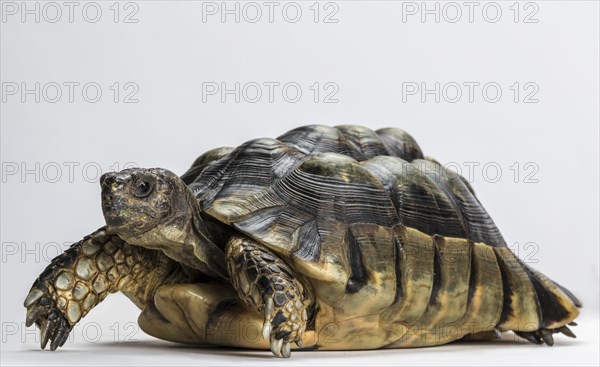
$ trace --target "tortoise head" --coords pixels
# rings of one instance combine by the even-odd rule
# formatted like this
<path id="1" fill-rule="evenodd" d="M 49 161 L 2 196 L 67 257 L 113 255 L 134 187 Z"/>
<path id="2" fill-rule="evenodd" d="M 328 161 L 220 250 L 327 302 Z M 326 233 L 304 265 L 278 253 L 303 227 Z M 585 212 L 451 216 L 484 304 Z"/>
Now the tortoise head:
<path id="1" fill-rule="evenodd" d="M 202 220 L 198 203 L 186 184 L 176 175 L 168 170 L 157 168 L 135 168 L 104 174 L 100 180 L 102 191 L 102 208 L 107 225 L 113 228 L 121 238 L 131 244 L 152 249 L 160 249 L 170 257 L 191 267 L 204 271 L 208 268 L 212 273 L 227 278 L 223 251 L 213 243 L 206 227 Z"/>
<path id="2" fill-rule="evenodd" d="M 102 207 L 105 219 L 108 225 L 114 228 L 123 239 L 139 238 L 149 231 L 161 227 L 169 227 L 172 231 L 178 228 L 183 229 L 190 220 L 196 206 L 190 192 L 178 176 L 168 170 L 157 168 L 144 169 L 140 168 L 134 168 L 116 172 L 105 173 L 100 180 L 102 191 Z"/>

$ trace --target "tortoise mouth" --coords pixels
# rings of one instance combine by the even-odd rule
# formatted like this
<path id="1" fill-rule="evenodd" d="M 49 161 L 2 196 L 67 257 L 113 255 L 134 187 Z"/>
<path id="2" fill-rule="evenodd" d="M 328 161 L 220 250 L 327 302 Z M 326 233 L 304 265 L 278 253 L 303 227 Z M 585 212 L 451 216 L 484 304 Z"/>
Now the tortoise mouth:
<path id="1" fill-rule="evenodd" d="M 126 222 L 123 217 L 123 211 L 127 208 L 123 200 L 119 198 L 115 199 L 114 195 L 110 193 L 103 192 L 102 197 L 102 208 L 103 214 L 107 224 L 111 226 L 118 226 L 122 225 Z"/>
<path id="2" fill-rule="evenodd" d="M 104 216 L 107 225 L 108 225 L 116 229 L 124 225 L 125 224 L 125 220 L 120 216 L 112 213 L 105 213 Z"/>
<path id="3" fill-rule="evenodd" d="M 103 214 L 106 224 L 116 230 L 120 235 L 129 236 L 138 236 L 145 233 L 157 225 L 159 220 L 146 203 L 138 203 L 132 202 L 125 194 L 112 192 L 105 192 L 108 190 L 103 190 L 102 197 L 102 208 Z"/>

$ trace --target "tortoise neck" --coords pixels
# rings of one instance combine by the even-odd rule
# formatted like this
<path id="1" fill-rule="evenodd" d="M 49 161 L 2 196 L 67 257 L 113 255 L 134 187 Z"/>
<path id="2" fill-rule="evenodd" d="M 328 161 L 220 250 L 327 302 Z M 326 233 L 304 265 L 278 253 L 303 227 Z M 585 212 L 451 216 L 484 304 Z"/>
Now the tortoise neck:
<path id="1" fill-rule="evenodd" d="M 224 251 L 213 241 L 209 231 L 202 219 L 199 207 L 196 205 L 197 211 L 192 215 L 191 232 L 188 238 L 191 244 L 193 242 L 193 249 L 196 257 L 203 262 L 214 272 L 226 280 L 228 277 L 225 255 Z"/>

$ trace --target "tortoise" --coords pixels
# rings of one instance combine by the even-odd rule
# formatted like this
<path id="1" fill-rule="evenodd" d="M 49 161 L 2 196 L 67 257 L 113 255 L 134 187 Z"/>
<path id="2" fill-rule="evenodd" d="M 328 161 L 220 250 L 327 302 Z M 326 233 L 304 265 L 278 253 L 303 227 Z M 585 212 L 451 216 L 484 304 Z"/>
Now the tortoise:
<path id="1" fill-rule="evenodd" d="M 106 225 L 71 246 L 48 266 L 35 281 L 23 305 L 27 308 L 26 325 L 36 324 L 41 329 L 41 347 L 55 350 L 64 344 L 73 326 L 109 294 L 120 290 L 142 310 L 138 320 L 141 329 L 152 336 L 174 342 L 218 345 L 271 350 L 276 357 L 290 357 L 291 349 L 345 350 L 434 346 L 460 339 L 488 340 L 498 338 L 501 332 L 510 331 L 534 343 L 552 345 L 554 332 L 576 337 L 566 325 L 573 325 L 582 303 L 568 290 L 515 257 L 468 182 L 433 159 L 424 156 L 417 142 L 402 129 L 386 128 L 375 131 L 356 125 L 333 126 L 311 125 L 297 128 L 277 137 L 251 140 L 236 148 L 219 148 L 203 153 L 181 177 L 163 168 L 134 168 L 105 174 L 100 178 L 102 205 Z"/>

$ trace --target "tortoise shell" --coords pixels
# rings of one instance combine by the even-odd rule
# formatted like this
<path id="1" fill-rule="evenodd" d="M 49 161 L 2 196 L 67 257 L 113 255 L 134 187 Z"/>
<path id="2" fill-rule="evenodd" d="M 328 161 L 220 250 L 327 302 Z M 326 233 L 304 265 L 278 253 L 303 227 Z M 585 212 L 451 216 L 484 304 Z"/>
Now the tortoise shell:
<path id="1" fill-rule="evenodd" d="M 334 127 L 312 125 L 294 129 L 275 139 L 265 138 L 252 140 L 234 149 L 222 148 L 211 151 L 200 157 L 182 177 L 197 198 L 203 213 L 262 243 L 280 256 L 313 285 L 322 307 L 329 307 L 338 319 L 379 314 L 379 322 L 410 324 L 419 320 L 434 324 L 443 316 L 440 307 L 462 316 L 468 312 L 485 314 L 503 329 L 520 330 L 509 323 L 530 321 L 546 326 L 575 316 L 577 300 L 565 289 L 527 267 L 511 254 L 500 232 L 465 179 L 424 155 L 413 138 L 401 129 L 389 128 L 373 131 L 365 127 L 345 125 Z M 499 302 L 490 299 L 503 294 L 507 301 Z M 427 304 L 434 304 L 439 309 L 427 311 Z M 452 277 L 439 277 L 445 273 L 452 273 Z"/>

